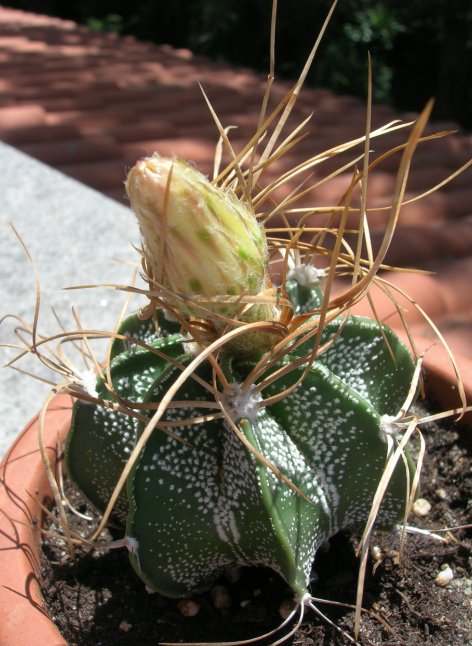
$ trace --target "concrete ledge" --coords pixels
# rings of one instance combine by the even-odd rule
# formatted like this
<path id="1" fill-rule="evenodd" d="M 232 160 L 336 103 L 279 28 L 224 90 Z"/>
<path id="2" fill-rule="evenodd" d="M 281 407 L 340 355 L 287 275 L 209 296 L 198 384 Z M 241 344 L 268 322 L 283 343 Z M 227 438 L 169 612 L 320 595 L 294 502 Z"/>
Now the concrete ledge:
<path id="1" fill-rule="evenodd" d="M 139 240 L 137 224 L 130 210 L 5 144 L 0 144 L 0 304 L 0 318 L 12 313 L 31 323 L 33 318 L 35 297 L 34 271 L 9 224 L 14 224 L 34 260 L 41 283 L 41 307 L 38 330 L 41 334 L 50 335 L 61 330 L 51 311 L 53 307 L 68 329 L 75 329 L 70 307 L 77 307 L 84 328 L 112 329 L 124 299 L 123 293 L 103 289 L 62 292 L 64 287 L 81 284 L 110 283 L 130 283 L 132 275 L 132 267 L 112 261 L 138 262 L 139 258 L 133 247 Z M 40 407 L 49 389 L 48 385 L 10 369 L 1 368 L 0 373 L 0 457 L 4 454 L 12 440 Z M 0 324 L 0 343 L 15 342 L 14 332 L 17 322 L 8 318 Z M 46 377 L 51 374 L 32 357 L 27 357 L 18 363 L 18 367 Z M 13 350 L 0 348 L 0 361 L 2 366 L 16 354 Z"/>

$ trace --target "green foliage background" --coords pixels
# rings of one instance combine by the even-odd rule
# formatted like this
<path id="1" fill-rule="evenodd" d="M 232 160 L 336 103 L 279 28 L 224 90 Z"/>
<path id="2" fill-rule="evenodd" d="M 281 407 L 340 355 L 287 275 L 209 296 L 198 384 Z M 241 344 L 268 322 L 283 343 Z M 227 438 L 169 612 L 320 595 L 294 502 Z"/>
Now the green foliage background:
<path id="1" fill-rule="evenodd" d="M 472 127 L 472 4 L 466 0 L 340 0 L 308 82 L 330 88 L 337 92 L 365 96 L 367 52 L 371 52 L 374 74 L 374 100 L 389 103 L 402 110 L 420 110 L 431 96 L 436 97 L 435 118 L 458 120 L 464 127 Z M 271 0 L 100 0 L 12 0 L 7 5 L 77 20 L 99 30 L 115 31 L 121 34 L 132 34 L 139 38 L 191 49 L 195 53 L 205 54 L 216 60 L 247 66 L 263 71 L 267 70 Z M 296 78 L 331 4 L 331 0 L 278 0 L 276 71 L 279 77 Z"/>

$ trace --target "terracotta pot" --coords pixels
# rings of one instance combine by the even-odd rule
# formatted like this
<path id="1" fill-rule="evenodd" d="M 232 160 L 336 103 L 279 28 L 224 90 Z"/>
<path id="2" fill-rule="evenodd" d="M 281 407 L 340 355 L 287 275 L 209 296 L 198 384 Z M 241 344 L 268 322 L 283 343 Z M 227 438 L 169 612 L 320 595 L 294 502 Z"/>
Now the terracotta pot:
<path id="1" fill-rule="evenodd" d="M 456 378 L 452 364 L 443 347 L 437 341 L 433 346 L 431 340 L 415 339 L 417 343 L 417 350 L 421 352 L 426 350 L 424 358 L 423 371 L 427 395 L 431 402 L 443 410 L 461 407 L 461 401 L 456 383 Z M 456 353 L 455 357 L 461 378 L 467 403 L 472 405 L 472 360 Z M 472 428 L 472 411 L 458 419 L 458 424 L 462 427 Z"/>
<path id="2" fill-rule="evenodd" d="M 21 433 L 0 465 L 0 646 L 67 646 L 65 641 L 44 610 L 41 592 L 40 551 L 40 526 L 42 515 L 40 504 L 51 500 L 51 492 L 38 447 L 38 416 L 36 416 Z M 72 401 L 69 396 L 62 395 L 55 398 L 46 416 L 45 431 L 45 442 L 50 460 L 55 464 L 57 443 L 63 440 L 70 424 Z"/>
<path id="3" fill-rule="evenodd" d="M 68 646 L 43 608 L 40 580 L 40 551 L 38 527 L 43 516 L 38 501 L 46 501 L 52 497 L 43 467 L 37 443 L 38 417 L 36 417 L 28 425 L 13 445 L 0 466 L 0 646 Z M 427 353 L 424 366 L 425 380 L 428 397 L 443 407 L 449 408 L 458 405 L 458 395 L 454 385 L 453 372 L 441 349 L 436 347 Z M 63 440 L 70 424 L 72 400 L 66 396 L 58 396 L 54 401 L 46 417 L 45 440 L 52 463 L 55 463 L 57 442 Z M 462 357 L 457 357 L 462 372 L 468 401 L 472 402 L 472 361 Z M 431 345 L 430 341 L 416 339 L 419 351 Z M 472 415 L 470 414 L 461 421 L 471 427 Z"/>
<path id="4" fill-rule="evenodd" d="M 424 353 L 424 373 L 429 398 L 443 409 L 447 410 L 461 406 L 461 402 L 456 384 L 457 380 L 449 357 L 441 344 L 428 327 L 422 314 L 401 294 L 392 290 L 413 336 L 418 354 Z M 383 277 L 403 291 L 419 305 L 430 318 L 436 320 L 457 310 L 457 306 L 450 300 L 455 298 L 456 286 L 438 293 L 435 279 L 429 275 L 390 272 Z M 410 347 L 400 316 L 390 298 L 378 287 L 374 285 L 369 289 L 375 304 L 377 318 L 390 326 L 403 341 Z M 454 343 L 452 348 L 464 386 L 467 402 L 472 405 L 472 359 L 461 354 L 460 351 L 465 344 Z M 368 298 L 363 298 L 350 310 L 351 314 L 373 317 L 372 310 Z M 461 418 L 460 424 L 472 425 L 472 412 Z M 468 291 L 467 299 L 471 299 L 469 286 L 465 287 L 462 283 L 460 293 Z"/>

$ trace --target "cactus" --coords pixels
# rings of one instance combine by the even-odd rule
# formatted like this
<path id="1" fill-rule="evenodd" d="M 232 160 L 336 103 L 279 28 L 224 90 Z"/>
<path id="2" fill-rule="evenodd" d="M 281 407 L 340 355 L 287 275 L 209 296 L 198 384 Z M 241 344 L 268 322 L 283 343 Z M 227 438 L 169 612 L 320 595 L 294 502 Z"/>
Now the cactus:
<path id="1" fill-rule="evenodd" d="M 148 305 L 125 320 L 113 338 L 109 364 L 99 373 L 92 393 L 76 402 L 64 454 L 70 476 L 84 494 L 104 514 L 94 538 L 110 515 L 123 533 L 132 566 L 148 587 L 170 597 L 185 597 L 208 587 L 218 575 L 236 565 L 262 565 L 273 569 L 287 581 L 302 608 L 313 601 L 308 591 L 312 563 L 321 544 L 343 528 L 371 528 L 372 510 L 376 510 L 376 527 L 391 529 L 401 517 L 410 498 L 414 469 L 405 449 L 402 460 L 390 460 L 399 411 L 411 393 L 416 367 L 408 350 L 388 327 L 368 318 L 350 316 L 348 308 L 367 292 L 385 257 L 402 202 L 411 155 L 425 125 L 429 106 L 413 129 L 401 163 L 384 240 L 374 258 L 362 206 L 356 246 L 344 237 L 353 189 L 367 186 L 369 139 L 401 126 L 390 125 L 366 134 L 364 171 L 353 174 L 352 184 L 337 206 L 325 208 L 326 228 L 310 225 L 311 208 L 301 208 L 299 220 L 291 221 L 293 203 L 307 192 L 303 182 L 278 204 L 277 189 L 362 140 L 355 141 L 315 156 L 264 188 L 259 176 L 297 141 L 299 127 L 276 148 L 276 144 L 305 76 L 308 64 L 293 90 L 266 119 L 264 101 L 257 133 L 237 155 L 223 126 L 215 119 L 231 161 L 211 182 L 183 160 L 163 158 L 156 154 L 138 162 L 128 175 L 126 187 L 142 233 L 141 261 Z M 336 274 L 351 275 L 350 287 L 342 297 L 330 298 Z M 273 285 L 269 269 L 277 255 L 282 261 L 281 279 Z M 271 230 L 261 227 L 276 215 L 283 224 Z M 384 472 L 388 471 L 388 486 L 377 496 Z M 319 256 L 327 269 L 316 270 L 312 263 Z M 257 150 L 273 125 L 264 150 Z M 367 246 L 368 259 L 360 257 Z"/>
<path id="2" fill-rule="evenodd" d="M 300 600 L 307 592 L 311 567 L 318 547 L 342 528 L 361 527 L 366 522 L 388 453 L 386 421 L 399 411 L 409 391 L 415 366 L 408 351 L 391 330 L 368 318 L 339 316 L 325 324 L 320 339 L 321 350 L 313 363 L 308 360 L 313 341 L 291 342 L 277 360 L 267 362 L 255 381 L 251 377 L 265 348 L 258 348 L 250 341 L 251 352 L 242 354 L 231 345 L 224 345 L 219 365 L 226 384 L 214 393 L 211 361 L 203 361 L 181 386 L 167 410 L 133 465 L 115 510 L 115 522 L 121 523 L 131 549 L 130 562 L 148 587 L 171 597 L 184 597 L 207 587 L 219 574 L 235 565 L 265 565 L 282 575 Z M 188 329 L 168 320 L 158 309 L 158 327 L 151 318 L 142 322 L 136 314 L 124 321 L 112 346 L 108 380 L 100 374 L 95 387 L 100 403 L 76 402 L 66 448 L 66 464 L 73 480 L 94 505 L 103 511 L 146 423 L 182 371 L 198 354 Z M 295 315 L 315 323 L 324 294 L 317 280 L 305 280 L 308 271 L 290 271 L 283 291 Z M 400 461 L 395 469 L 377 517 L 378 527 L 391 528 L 399 519 L 404 508 L 412 466 Z M 170 297 L 169 309 L 178 312 L 184 323 L 195 313 L 185 300 L 180 311 L 178 299 Z M 165 308 L 170 282 L 156 303 Z M 192 423 L 209 411 L 218 415 Z M 212 323 L 214 311 L 210 303 L 207 324 Z M 195 267 L 201 277 L 210 267 Z M 266 263 L 264 245 L 260 245 L 262 260 Z M 168 226 L 172 226 L 172 212 L 168 213 Z M 218 249 L 220 256 L 232 250 Z M 205 255 L 200 255 L 198 263 L 205 263 Z"/>
<path id="3" fill-rule="evenodd" d="M 354 632 L 358 634 L 363 573 L 373 515 L 377 527 L 389 530 L 399 521 L 413 496 L 418 478 L 405 446 L 417 420 L 406 415 L 418 372 L 410 353 L 391 329 L 375 320 L 349 315 L 350 308 L 367 293 L 385 259 L 403 201 L 411 159 L 432 108 L 431 102 L 416 121 L 407 142 L 370 162 L 370 140 L 411 124 L 390 123 L 371 132 L 369 109 L 365 136 L 314 155 L 266 185 L 260 176 L 303 138 L 304 122 L 281 140 L 281 136 L 316 51 L 318 38 L 297 83 L 270 113 L 271 70 L 256 132 L 238 153 L 229 141 L 228 133 L 211 109 L 221 136 L 215 159 L 215 178 L 210 181 L 185 161 L 153 155 L 138 162 L 129 174 L 125 185 L 142 234 L 141 267 L 148 289 L 120 285 L 106 286 L 144 295 L 149 303 L 123 321 L 117 332 L 98 332 L 112 339 L 106 364 L 100 368 L 87 341 L 98 331 L 80 329 L 47 338 L 36 333 L 40 297 L 30 339 L 18 356 L 32 353 L 62 376 L 55 389 L 76 396 L 64 457 L 70 478 L 103 516 L 88 545 L 94 544 L 109 517 L 123 538 L 112 544 L 128 547 L 131 564 L 148 587 L 170 597 L 185 597 L 209 587 L 222 572 L 238 565 L 263 565 L 277 572 L 293 590 L 302 621 L 304 605 L 317 610 L 309 593 L 310 571 L 319 546 L 342 528 L 364 529 Z M 403 149 L 381 246 L 375 254 L 369 237 L 367 191 L 369 169 Z M 351 182 L 337 202 L 327 206 L 297 204 L 322 183 L 352 170 Z M 49 343 L 84 340 L 86 375 Z M 364 154 L 336 170 L 318 174 L 320 165 L 364 142 Z M 61 517 L 62 530 L 71 550 L 73 541 L 56 483 L 48 466 L 47 470 Z M 346 292 L 331 298 L 336 277 L 350 278 Z M 94 385 L 90 380 L 89 359 L 92 355 L 98 373 Z M 395 434 L 407 428 L 394 453 Z M 321 38 L 336 4 L 335 0 L 321 29 Z M 217 167 L 226 154 L 231 159 L 222 171 Z M 360 188 L 359 207 L 352 201 L 353 193 Z M 379 285 L 396 302 L 384 280 Z M 275 34 L 275 1 L 270 38 Z M 313 267 L 318 258 L 325 269 Z M 21 335 L 29 329 L 21 322 Z"/>

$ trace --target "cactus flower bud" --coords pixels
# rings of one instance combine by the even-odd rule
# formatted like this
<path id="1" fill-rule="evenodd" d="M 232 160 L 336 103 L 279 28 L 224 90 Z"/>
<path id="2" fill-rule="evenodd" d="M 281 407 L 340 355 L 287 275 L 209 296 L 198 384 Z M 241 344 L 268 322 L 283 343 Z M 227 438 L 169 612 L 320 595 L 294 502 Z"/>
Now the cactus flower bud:
<path id="1" fill-rule="evenodd" d="M 132 207 L 138 219 L 142 238 L 143 250 L 151 285 L 156 282 L 180 297 L 200 297 L 199 301 L 209 312 L 197 307 L 190 301 L 168 298 L 169 302 L 185 315 L 213 320 L 212 313 L 233 317 L 241 305 L 236 303 L 215 302 L 214 297 L 256 295 L 269 286 L 266 268 L 268 251 L 265 234 L 250 206 L 238 200 L 233 193 L 212 185 L 206 177 L 183 161 L 163 157 L 155 154 L 138 162 L 127 175 L 126 187 Z M 274 319 L 273 308 L 257 304 L 251 307 L 245 320 Z"/>

